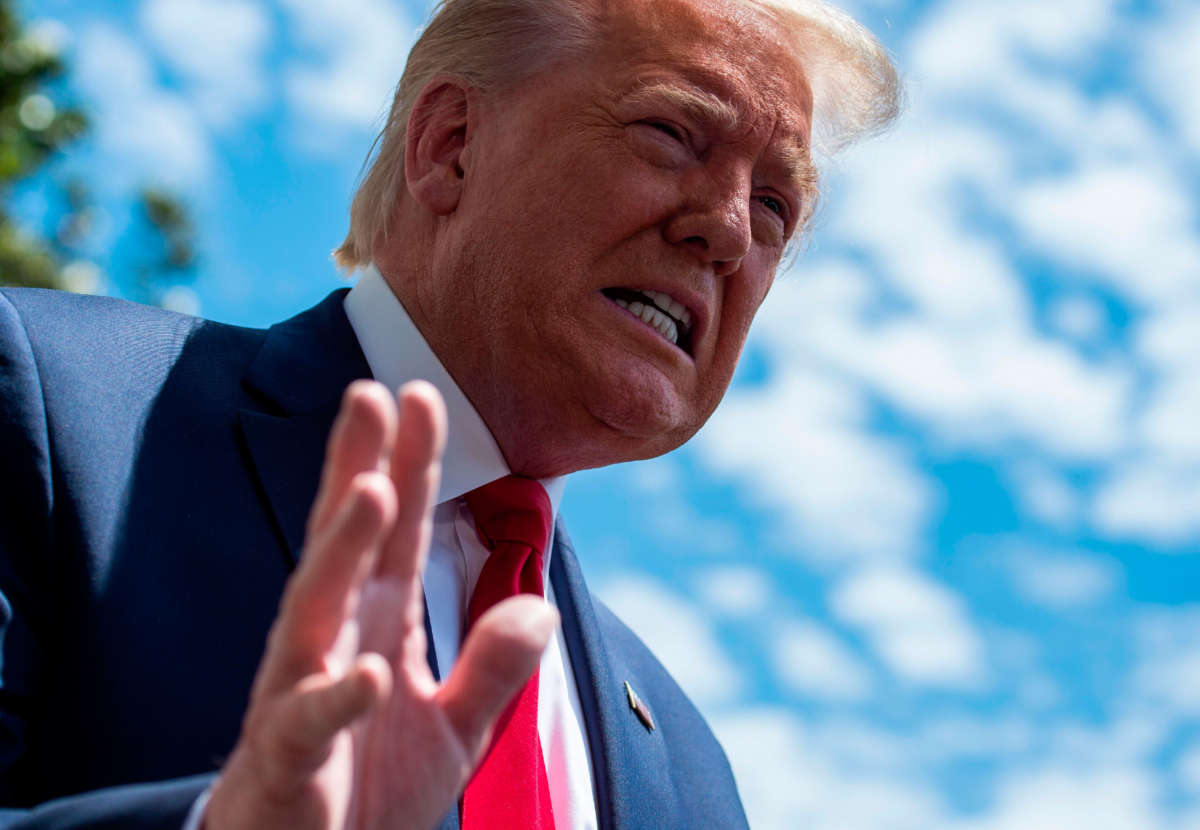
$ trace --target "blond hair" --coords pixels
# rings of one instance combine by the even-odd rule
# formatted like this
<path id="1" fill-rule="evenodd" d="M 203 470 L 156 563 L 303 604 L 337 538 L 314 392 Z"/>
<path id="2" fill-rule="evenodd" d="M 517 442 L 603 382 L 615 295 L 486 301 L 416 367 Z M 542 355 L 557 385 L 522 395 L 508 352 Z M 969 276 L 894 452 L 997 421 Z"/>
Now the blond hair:
<path id="1" fill-rule="evenodd" d="M 335 261 L 348 271 L 370 264 L 373 241 L 388 228 L 404 185 L 406 131 L 410 113 L 425 85 L 438 74 L 451 72 L 483 90 L 498 92 L 527 80 L 560 61 L 589 51 L 599 30 L 597 4 L 592 0 L 440 0 L 410 53 L 385 125 L 374 143 L 350 210 L 350 229 L 344 242 L 334 252 Z M 814 95 L 813 144 L 819 155 L 831 156 L 861 138 L 879 131 L 892 122 L 901 108 L 902 94 L 897 72 L 885 49 L 869 31 L 850 16 L 821 0 L 742 0 L 767 12 L 794 40 Z"/>

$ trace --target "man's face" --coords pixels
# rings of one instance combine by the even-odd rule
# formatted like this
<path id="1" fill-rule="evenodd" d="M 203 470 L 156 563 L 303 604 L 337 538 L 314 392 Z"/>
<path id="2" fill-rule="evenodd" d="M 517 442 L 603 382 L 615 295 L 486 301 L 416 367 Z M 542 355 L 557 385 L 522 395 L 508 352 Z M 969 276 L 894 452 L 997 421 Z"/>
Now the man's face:
<path id="1" fill-rule="evenodd" d="M 478 124 L 465 138 L 462 197 L 438 238 L 429 276 L 417 288 L 429 338 L 492 430 L 514 471 L 538 476 L 660 454 L 686 441 L 708 418 L 728 386 L 753 316 L 768 291 L 786 243 L 803 217 L 812 100 L 806 78 L 775 27 L 740 3 L 720 0 L 630 0 L 614 18 L 596 53 L 538 76 L 512 92 L 481 102 Z"/>

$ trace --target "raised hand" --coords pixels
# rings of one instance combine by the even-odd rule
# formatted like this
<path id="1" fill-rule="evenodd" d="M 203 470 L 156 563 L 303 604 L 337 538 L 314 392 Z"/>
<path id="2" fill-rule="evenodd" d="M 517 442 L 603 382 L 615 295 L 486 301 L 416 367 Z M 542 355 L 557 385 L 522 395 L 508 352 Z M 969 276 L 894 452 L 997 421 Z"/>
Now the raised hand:
<path id="1" fill-rule="evenodd" d="M 557 622 L 557 614 L 540 599 L 520 596 L 498 605 L 476 623 L 446 684 L 436 684 L 427 666 L 421 581 L 445 435 L 445 411 L 438 392 L 423 382 L 408 383 L 398 394 L 399 410 L 382 385 L 362 380 L 349 387 L 331 433 L 321 483 L 310 517 L 304 554 L 287 587 L 257 675 L 238 744 L 213 789 L 204 820 L 207 830 L 246 828 L 430 828 L 453 805 L 486 747 L 494 720 L 532 672 Z"/>

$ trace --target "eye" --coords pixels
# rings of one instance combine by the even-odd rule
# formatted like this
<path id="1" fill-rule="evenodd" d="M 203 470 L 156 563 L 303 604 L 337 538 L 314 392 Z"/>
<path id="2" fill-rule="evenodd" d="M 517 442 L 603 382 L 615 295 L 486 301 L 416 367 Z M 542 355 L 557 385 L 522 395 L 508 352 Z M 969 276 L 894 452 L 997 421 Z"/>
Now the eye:
<path id="1" fill-rule="evenodd" d="M 782 216 L 784 211 L 782 203 L 778 200 L 769 196 L 761 196 L 759 198 L 760 202 L 770 210 L 775 213 Z"/>
<path id="2" fill-rule="evenodd" d="M 686 143 L 686 137 L 683 131 L 670 123 L 656 120 L 649 120 L 641 122 L 680 143 Z"/>
<path id="3" fill-rule="evenodd" d="M 760 195 L 755 198 L 769 210 L 782 218 L 786 219 L 787 213 L 787 207 L 783 201 L 775 197 L 768 195 Z"/>
<path id="4" fill-rule="evenodd" d="M 659 118 L 647 118 L 632 122 L 631 134 L 636 152 L 650 164 L 659 168 L 677 170 L 695 159 L 694 136 L 685 128 L 672 121 Z"/>

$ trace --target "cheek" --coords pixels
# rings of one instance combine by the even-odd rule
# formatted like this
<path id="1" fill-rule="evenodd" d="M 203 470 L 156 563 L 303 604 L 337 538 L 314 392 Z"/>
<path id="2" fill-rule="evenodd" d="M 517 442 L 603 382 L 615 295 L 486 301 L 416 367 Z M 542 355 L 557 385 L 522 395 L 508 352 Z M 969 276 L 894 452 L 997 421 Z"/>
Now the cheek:
<path id="1" fill-rule="evenodd" d="M 675 176 L 625 152 L 610 150 L 587 162 L 574 164 L 570 174 L 569 199 L 558 203 L 558 210 L 565 210 L 584 226 L 581 230 L 597 238 L 615 238 L 627 236 L 633 231 L 662 223 L 679 204 L 679 185 Z"/>
<path id="2" fill-rule="evenodd" d="M 735 331 L 740 331 L 743 340 L 756 313 L 768 294 L 773 281 L 774 266 L 769 269 L 762 269 L 759 276 L 751 276 L 747 274 L 748 269 L 743 269 L 742 278 L 735 277 L 731 278 L 726 294 L 727 310 L 727 321 Z"/>
<path id="3" fill-rule="evenodd" d="M 744 270 L 738 274 L 728 278 L 721 311 L 721 326 L 713 357 L 715 373 L 714 380 L 722 385 L 721 394 L 730 380 L 745 343 L 753 318 L 766 296 L 772 281 L 770 277 L 761 276 L 755 279 Z"/>

